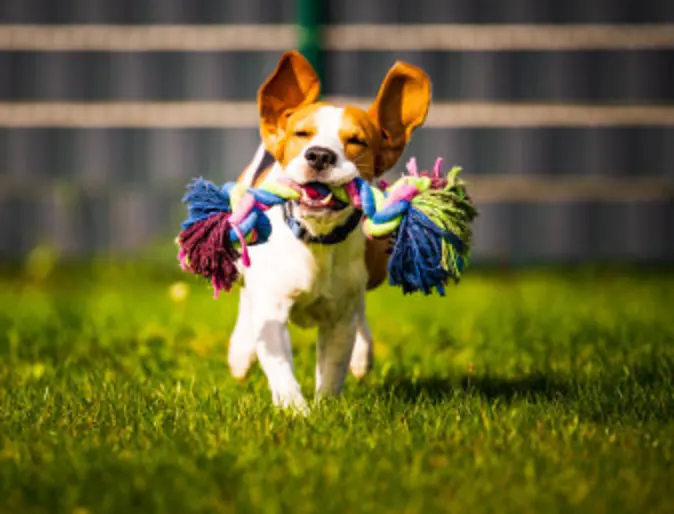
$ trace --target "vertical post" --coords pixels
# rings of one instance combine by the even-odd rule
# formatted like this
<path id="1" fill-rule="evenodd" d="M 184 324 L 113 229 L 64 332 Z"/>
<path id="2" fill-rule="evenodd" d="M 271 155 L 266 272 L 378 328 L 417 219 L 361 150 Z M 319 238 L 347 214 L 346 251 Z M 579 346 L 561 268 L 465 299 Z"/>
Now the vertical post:
<path id="1" fill-rule="evenodd" d="M 322 49 L 321 31 L 323 22 L 323 6 L 324 0 L 298 0 L 299 12 L 298 11 L 299 46 L 299 50 L 313 66 L 322 82 L 324 82 L 324 53 Z"/>

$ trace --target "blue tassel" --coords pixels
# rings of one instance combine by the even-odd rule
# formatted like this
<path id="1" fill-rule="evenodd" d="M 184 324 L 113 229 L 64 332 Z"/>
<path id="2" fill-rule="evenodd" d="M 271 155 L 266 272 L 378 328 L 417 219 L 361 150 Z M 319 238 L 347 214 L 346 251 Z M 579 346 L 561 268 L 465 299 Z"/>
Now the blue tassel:
<path id="1" fill-rule="evenodd" d="M 443 229 L 434 224 L 428 217 L 413 206 L 403 218 L 397 232 L 388 265 L 389 281 L 391 285 L 400 286 L 405 294 L 421 291 L 427 295 L 433 293 L 434 289 L 443 297 L 445 293 L 445 287 L 452 275 L 442 265 L 443 252 L 442 245 L 448 236 Z"/>
<path id="2" fill-rule="evenodd" d="M 214 215 L 222 212 L 231 213 L 230 197 L 231 191 L 235 186 L 235 182 L 228 182 L 220 188 L 211 182 L 202 178 L 197 178 L 188 186 L 188 190 L 182 201 L 187 204 L 188 216 L 187 220 L 182 223 L 182 231 L 186 230 L 196 223 L 204 221 Z M 271 224 L 265 213 L 256 208 L 239 224 L 239 231 L 246 234 L 255 228 L 259 234 L 255 244 L 266 243 L 271 233 Z M 282 204 L 285 200 L 263 190 L 257 189 L 251 189 L 251 193 L 259 200 L 271 205 Z M 238 243 L 238 237 L 232 229 L 229 233 L 229 238 L 232 243 Z"/>
<path id="3" fill-rule="evenodd" d="M 183 198 L 183 202 L 187 204 L 188 210 L 188 219 L 182 223 L 182 229 L 185 230 L 195 223 L 206 219 L 214 214 L 222 212 L 230 212 L 231 208 L 229 193 L 229 189 L 217 187 L 215 184 L 202 178 L 194 179 L 188 187 L 188 191 Z"/>

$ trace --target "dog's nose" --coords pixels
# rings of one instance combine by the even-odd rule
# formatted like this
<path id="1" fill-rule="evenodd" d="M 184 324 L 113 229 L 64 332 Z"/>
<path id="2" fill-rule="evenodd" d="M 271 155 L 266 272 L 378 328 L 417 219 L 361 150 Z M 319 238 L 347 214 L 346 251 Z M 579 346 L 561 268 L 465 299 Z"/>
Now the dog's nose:
<path id="1" fill-rule="evenodd" d="M 330 149 L 324 147 L 312 146 L 306 150 L 304 155 L 307 162 L 314 170 L 319 171 L 324 170 L 330 166 L 334 166 L 337 161 L 337 154 Z"/>

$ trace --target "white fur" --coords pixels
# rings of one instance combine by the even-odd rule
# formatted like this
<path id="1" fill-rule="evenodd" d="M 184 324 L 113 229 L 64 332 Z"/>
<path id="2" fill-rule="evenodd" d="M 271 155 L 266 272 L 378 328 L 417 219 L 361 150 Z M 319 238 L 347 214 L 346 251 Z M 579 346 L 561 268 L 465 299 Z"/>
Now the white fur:
<path id="1" fill-rule="evenodd" d="M 313 114 L 318 131 L 305 147 L 318 146 L 329 148 L 336 152 L 338 159 L 336 165 L 327 172 L 317 172 L 311 169 L 307 164 L 302 152 L 288 163 L 285 170 L 286 174 L 296 182 L 301 184 L 320 179 L 329 184 L 345 184 L 358 175 L 358 170 L 354 163 L 346 159 L 342 142 L 339 133 L 342 123 L 345 109 L 331 106 L 322 106 Z"/>
<path id="2" fill-rule="evenodd" d="M 337 394 L 341 391 L 349 365 L 355 376 L 361 377 L 370 369 L 372 358 L 372 340 L 365 316 L 365 289 L 368 276 L 365 261 L 365 238 L 361 230 L 356 229 L 343 242 L 332 245 L 308 245 L 296 238 L 284 221 L 281 208 L 276 206 L 268 211 L 272 226 L 272 235 L 267 243 L 250 247 L 251 267 L 242 269 L 244 281 L 236 325 L 230 340 L 229 363 L 233 375 L 238 378 L 244 377 L 256 356 L 268 380 L 274 404 L 301 412 L 307 412 L 307 405 L 294 374 L 288 323 L 293 322 L 301 327 L 318 327 L 316 379 L 316 398 Z M 357 172 L 355 165 L 346 160 L 338 133 L 344 109 L 323 106 L 317 113 L 318 132 L 306 146 L 319 145 L 333 149 L 338 155 L 337 166 L 321 175 L 321 180 L 332 183 L 340 183 L 354 177 Z M 311 216 L 300 209 L 295 213 L 308 230 L 318 233 L 330 230 L 344 221 L 351 211 L 349 207 L 342 212 Z M 284 172 L 300 183 L 316 179 L 301 155 L 292 160 L 284 171 L 277 162 L 270 173 L 270 179 Z M 249 172 L 244 178 L 253 179 Z"/>

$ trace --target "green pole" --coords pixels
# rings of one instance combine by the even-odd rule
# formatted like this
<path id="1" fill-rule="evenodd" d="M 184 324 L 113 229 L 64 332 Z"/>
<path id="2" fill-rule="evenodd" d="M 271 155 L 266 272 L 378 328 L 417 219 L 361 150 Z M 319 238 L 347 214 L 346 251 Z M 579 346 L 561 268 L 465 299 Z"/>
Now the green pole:
<path id="1" fill-rule="evenodd" d="M 324 0 L 297 0 L 299 8 L 298 16 L 299 42 L 299 50 L 313 66 L 322 82 L 324 81 L 324 53 L 322 49 L 321 32 L 323 21 L 323 6 Z"/>

